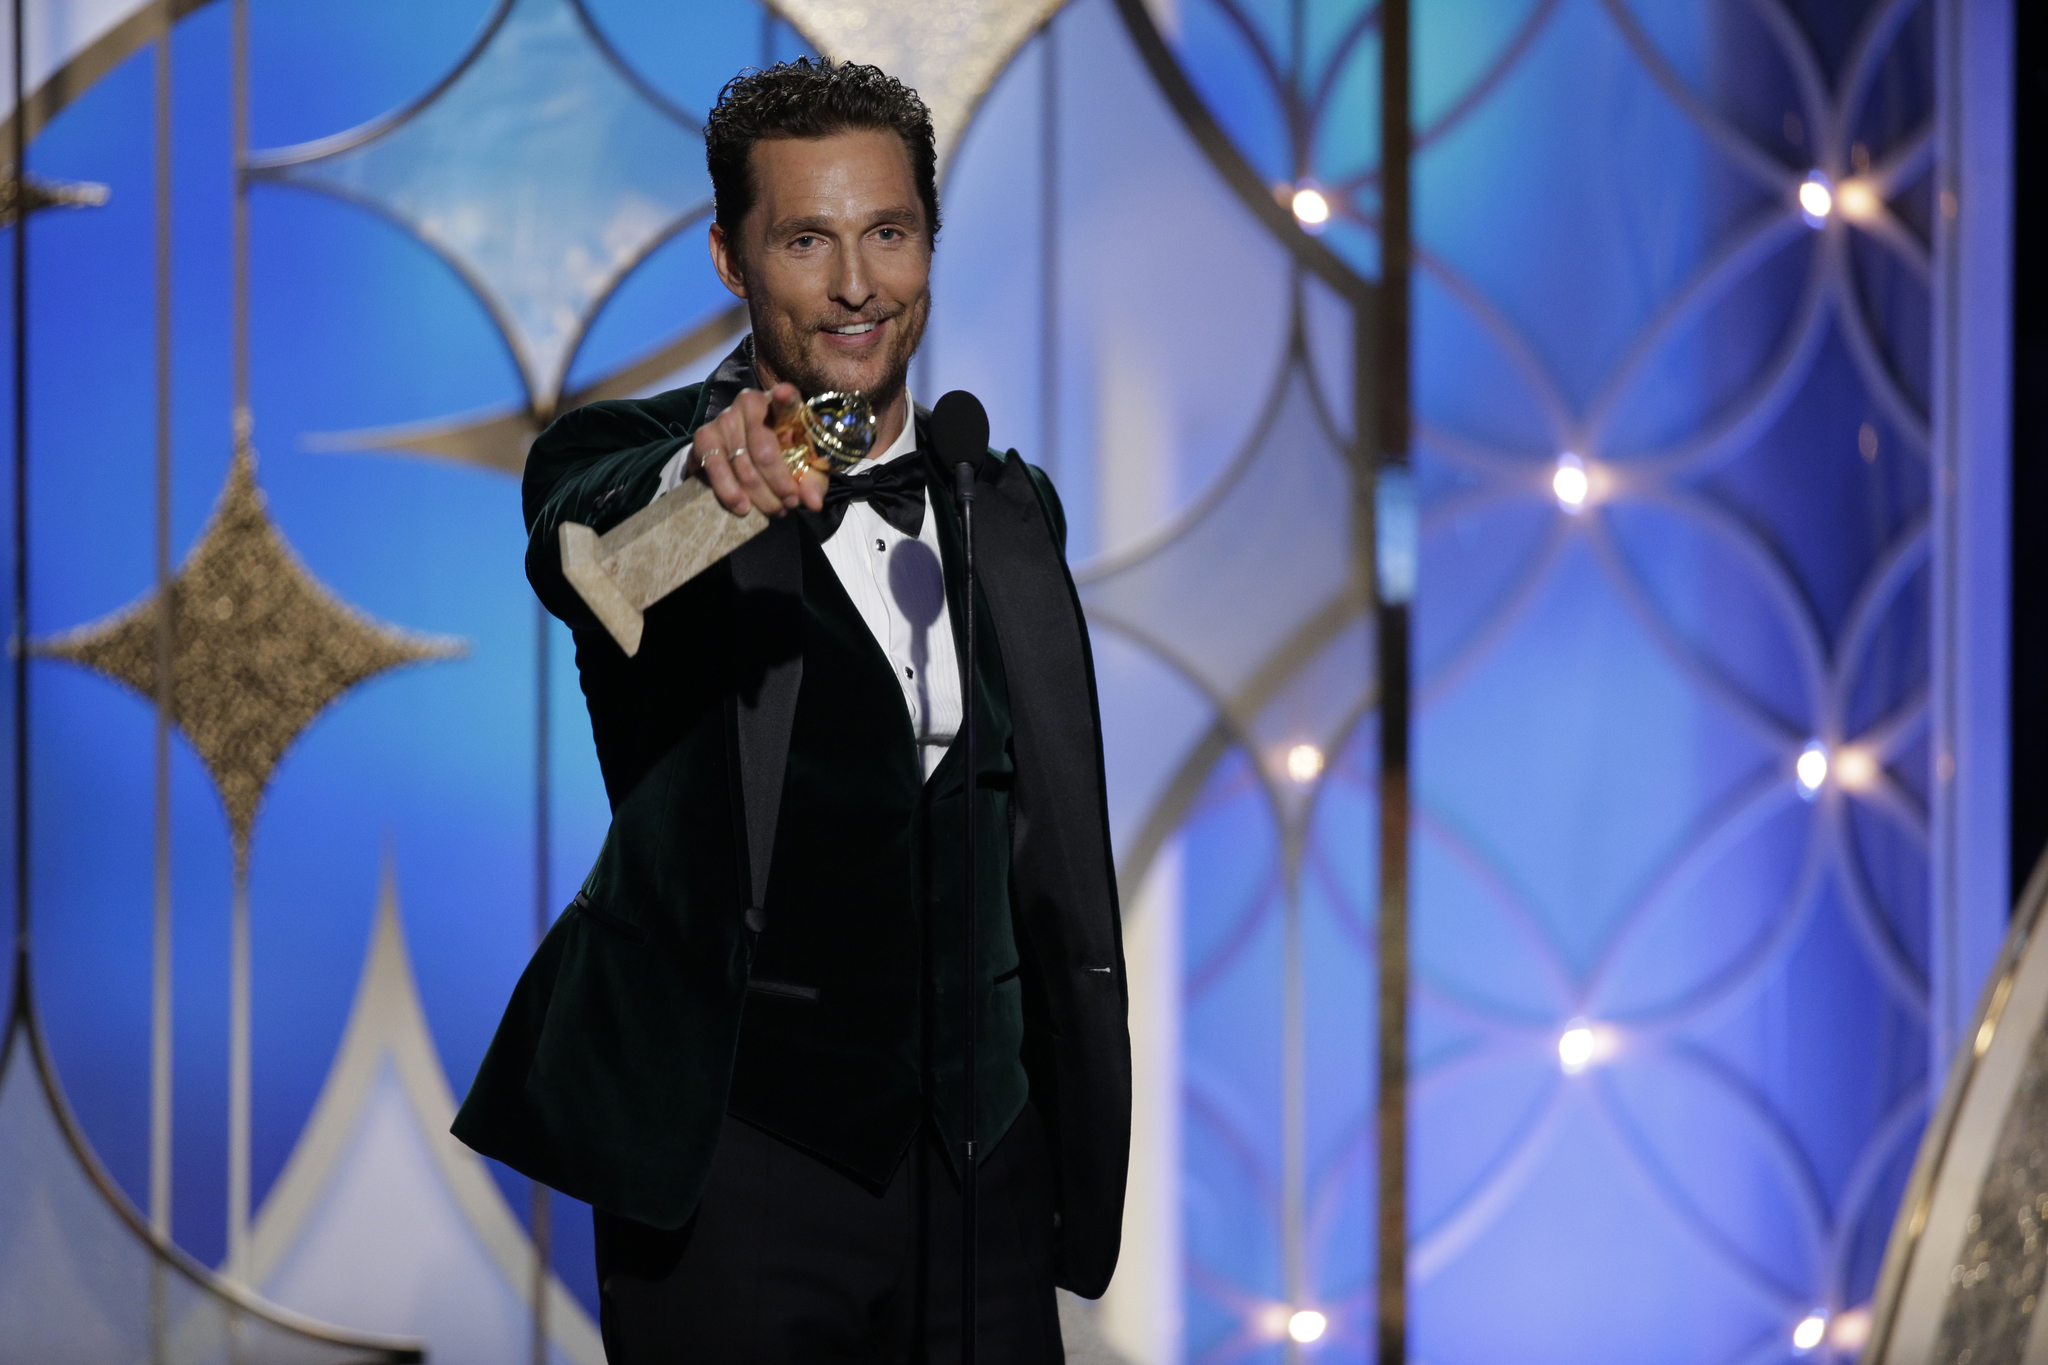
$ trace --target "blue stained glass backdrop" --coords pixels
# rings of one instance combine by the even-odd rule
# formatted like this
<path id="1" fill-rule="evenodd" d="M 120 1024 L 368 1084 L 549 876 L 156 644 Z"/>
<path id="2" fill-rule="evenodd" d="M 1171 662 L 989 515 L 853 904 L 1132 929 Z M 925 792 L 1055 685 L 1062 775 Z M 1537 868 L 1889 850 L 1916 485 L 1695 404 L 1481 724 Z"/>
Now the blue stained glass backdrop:
<path id="1" fill-rule="evenodd" d="M 1930 907 L 1927 884 L 1927 245 L 1908 206 L 1930 168 L 1931 62 L 1931 6 L 1558 3 L 1422 7 L 1417 41 L 1418 453 L 1424 531 L 1418 629 L 1414 1348 L 1426 1360 L 1759 1360 L 1791 1357 L 1793 1325 L 1817 1311 L 1832 1324 L 1820 1350 L 1852 1352 L 1926 1097 Z M 1376 269 L 1371 103 L 1367 42 L 1321 9 L 1189 0 L 1171 43 L 1240 155 L 1271 182 L 1318 185 L 1336 209 L 1325 240 L 1363 273 Z M 1338 1257 L 1305 1232 L 1312 1279 L 1296 1290 L 1269 1244 L 1281 1140 L 1226 1117 L 1203 1087 L 1264 1080 L 1277 1050 L 1256 1048 L 1219 1084 L 1226 1048 L 1196 1057 L 1205 975 L 1191 978 L 1189 1184 L 1216 1187 L 1189 1211 L 1189 1355 L 1209 1361 L 1280 1352 L 1256 1318 L 1274 1300 L 1333 1305 L 1334 1351 L 1366 1350 L 1362 1208 Z M 1308 1057 L 1310 1206 L 1363 1184 L 1363 1029 L 1353 1047 Z M 1201 923 L 1246 915 L 1207 845 L 1186 906 L 1192 964 Z M 1370 920 L 1371 862 L 1358 859 L 1299 910 Z M 1316 826 L 1303 865 L 1317 868 L 1323 838 L 1354 850 L 1371 812 Z M 1830 178 L 1840 208 L 1803 214 L 1797 192 L 1810 167 Z M 1354 1002 L 1367 989 L 1366 934 L 1353 929 L 1354 964 L 1331 993 Z M 1250 935 L 1239 970 L 1289 990 Z M 1575 1028 L 1595 1057 L 1561 1075 L 1559 1044 Z M 1810 745 L 1830 757 L 1829 775 L 1802 783 L 1793 761 Z M 1237 1163 L 1197 1164 L 1214 1128 Z M 1346 778 L 1339 762 L 1321 799 L 1335 812 Z"/>

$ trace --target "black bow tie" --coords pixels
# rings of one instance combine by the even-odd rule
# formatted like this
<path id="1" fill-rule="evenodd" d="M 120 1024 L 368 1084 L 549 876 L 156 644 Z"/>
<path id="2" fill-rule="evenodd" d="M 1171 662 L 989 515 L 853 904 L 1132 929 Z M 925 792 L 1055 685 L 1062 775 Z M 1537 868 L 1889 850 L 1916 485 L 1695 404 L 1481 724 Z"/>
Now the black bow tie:
<path id="1" fill-rule="evenodd" d="M 806 514 L 821 543 L 837 532 L 850 501 L 864 501 L 888 523 L 907 537 L 916 538 L 921 530 L 925 506 L 925 479 L 920 460 L 908 453 L 868 473 L 856 475 L 831 474 L 825 493 L 822 512 Z"/>

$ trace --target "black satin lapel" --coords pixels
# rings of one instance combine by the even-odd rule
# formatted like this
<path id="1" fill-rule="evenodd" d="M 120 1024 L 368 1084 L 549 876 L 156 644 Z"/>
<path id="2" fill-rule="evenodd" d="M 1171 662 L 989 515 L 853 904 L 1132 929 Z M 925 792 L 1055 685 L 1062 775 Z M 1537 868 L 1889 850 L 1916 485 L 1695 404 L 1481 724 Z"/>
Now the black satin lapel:
<path id="1" fill-rule="evenodd" d="M 725 410 L 742 390 L 753 385 L 755 376 L 753 338 L 749 332 L 706 380 L 694 419 L 695 425 L 700 426 Z"/>
<path id="2" fill-rule="evenodd" d="M 743 670 L 737 700 L 736 732 L 752 907 L 763 907 L 770 872 L 792 725 L 802 677 L 802 560 L 796 520 L 785 516 L 727 557 L 737 598 L 734 607 L 754 628 L 739 634 L 755 642 L 760 652 Z"/>
<path id="3" fill-rule="evenodd" d="M 1108 826 L 1099 720 L 1088 640 L 1080 603 L 1023 461 L 1013 454 L 980 469 L 976 524 L 980 576 L 1008 674 L 1016 778 L 1012 801 L 1012 910 L 1021 945 L 1038 964 L 1039 983 L 1058 1034 L 1025 1046 L 1035 1103 L 1051 1113 L 1065 1218 L 1059 1265 L 1060 1282 L 1092 1297 L 1108 1284 L 1117 1259 L 1128 1166 L 1131 1080 L 1127 1025 L 1128 1002 Z"/>
<path id="4" fill-rule="evenodd" d="M 1120 962 L 1097 705 L 1085 621 L 1072 581 L 1055 546 L 1030 478 L 1019 456 L 986 459 L 979 467 L 977 537 L 981 589 L 987 597 L 1009 678 L 1013 731 L 1021 777 L 1038 793 L 1039 818 L 1052 818 L 1062 829 L 1060 871 L 1071 880 L 1069 905 L 1088 905 L 1108 888 L 1108 914 L 1076 916 L 1065 926 L 1082 940 L 1068 945 L 1090 963 Z"/>
<path id="5" fill-rule="evenodd" d="M 746 876 L 751 908 L 763 906 L 772 860 L 791 730 L 802 676 L 802 568 L 800 544 L 792 518 L 783 518 L 727 557 L 736 594 L 735 607 L 753 627 L 740 633 L 759 653 L 740 663 L 735 725 Z M 705 383 L 694 422 L 701 426 L 729 406 L 739 392 L 755 383 L 754 341 L 750 333 L 728 354 Z"/>

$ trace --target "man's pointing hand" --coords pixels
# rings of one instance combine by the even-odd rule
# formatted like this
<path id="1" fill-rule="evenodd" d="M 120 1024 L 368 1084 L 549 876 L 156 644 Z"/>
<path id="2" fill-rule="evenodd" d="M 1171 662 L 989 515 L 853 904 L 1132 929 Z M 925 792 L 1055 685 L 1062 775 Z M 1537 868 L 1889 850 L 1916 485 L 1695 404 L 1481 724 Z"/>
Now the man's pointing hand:
<path id="1" fill-rule="evenodd" d="M 737 516 L 754 509 L 775 518 L 801 504 L 815 511 L 822 508 L 826 478 L 815 473 L 796 478 L 782 457 L 780 440 L 767 422 L 771 404 L 801 402 L 795 386 L 783 382 L 768 392 L 752 389 L 742 391 L 720 415 L 696 430 L 686 472 L 704 478 L 723 507 Z"/>

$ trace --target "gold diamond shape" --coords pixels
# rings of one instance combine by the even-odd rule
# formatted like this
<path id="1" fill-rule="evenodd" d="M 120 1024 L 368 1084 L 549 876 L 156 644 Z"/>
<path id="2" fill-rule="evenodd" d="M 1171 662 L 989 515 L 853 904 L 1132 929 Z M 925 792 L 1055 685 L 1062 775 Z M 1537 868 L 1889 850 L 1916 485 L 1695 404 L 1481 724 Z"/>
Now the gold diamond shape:
<path id="1" fill-rule="evenodd" d="M 157 692 L 160 613 L 168 600 L 171 617 L 170 715 L 206 765 L 225 805 L 238 853 L 245 853 L 256 810 L 278 761 L 302 731 L 344 692 L 377 674 L 407 664 L 457 656 L 465 647 L 457 640 L 413 634 L 383 625 L 341 602 L 309 574 L 269 519 L 249 454 L 238 450 L 212 518 L 179 571 L 161 594 L 154 592 L 109 617 L 38 643 L 36 653 L 77 663 L 121 682 L 152 702 Z"/>
<path id="2" fill-rule="evenodd" d="M 944 170 L 983 97 L 1025 41 L 1043 28 L 1063 6 L 1066 0 L 921 0 L 917 3 L 888 3 L 883 0 L 773 0 L 774 7 L 822 53 L 839 60 L 873 63 L 918 91 L 932 114 L 940 169 Z"/>

